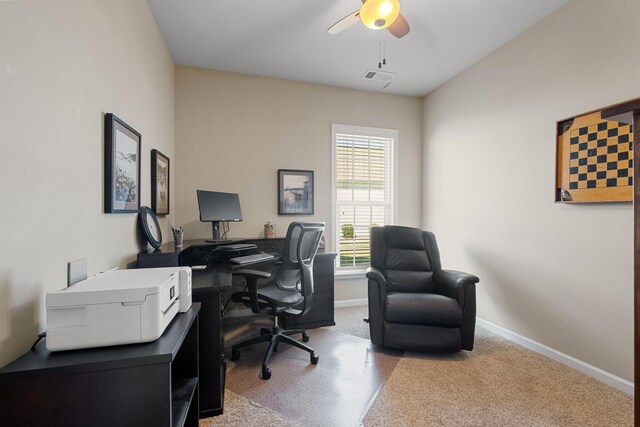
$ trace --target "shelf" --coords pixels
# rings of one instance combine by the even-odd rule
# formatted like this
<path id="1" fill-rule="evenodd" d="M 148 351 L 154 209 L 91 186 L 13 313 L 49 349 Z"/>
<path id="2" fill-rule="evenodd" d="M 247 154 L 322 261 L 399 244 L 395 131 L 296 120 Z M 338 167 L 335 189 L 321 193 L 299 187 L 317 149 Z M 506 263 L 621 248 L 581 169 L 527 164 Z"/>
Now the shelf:
<path id="1" fill-rule="evenodd" d="M 106 426 L 168 426 L 197 427 L 199 381 L 198 374 L 198 315 L 201 305 L 195 301 L 187 312 L 176 315 L 159 339 L 145 343 L 54 352 L 49 352 L 43 343 L 0 370 L 0 426 L 38 425 L 81 426 L 98 424 Z"/>
<path id="2" fill-rule="evenodd" d="M 183 426 L 185 422 L 191 402 L 192 402 L 198 382 L 198 378 L 190 378 L 188 379 L 179 381 L 174 385 L 172 393 L 172 426 Z"/>

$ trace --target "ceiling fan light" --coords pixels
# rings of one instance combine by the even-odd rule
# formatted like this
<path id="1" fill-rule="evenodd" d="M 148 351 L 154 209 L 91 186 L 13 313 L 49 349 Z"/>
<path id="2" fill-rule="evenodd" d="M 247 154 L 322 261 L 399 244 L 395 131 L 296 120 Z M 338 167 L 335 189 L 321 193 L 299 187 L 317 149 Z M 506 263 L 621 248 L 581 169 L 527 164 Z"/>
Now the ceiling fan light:
<path id="1" fill-rule="evenodd" d="M 393 5 L 390 1 L 386 1 L 382 3 L 381 3 L 379 7 L 379 12 L 382 16 L 386 16 L 390 14 L 393 9 Z"/>
<path id="2" fill-rule="evenodd" d="M 367 0 L 362 6 L 360 10 L 360 18 L 364 25 L 371 29 L 377 30 L 386 28 L 396 20 L 400 11 L 400 6 L 398 0 Z"/>

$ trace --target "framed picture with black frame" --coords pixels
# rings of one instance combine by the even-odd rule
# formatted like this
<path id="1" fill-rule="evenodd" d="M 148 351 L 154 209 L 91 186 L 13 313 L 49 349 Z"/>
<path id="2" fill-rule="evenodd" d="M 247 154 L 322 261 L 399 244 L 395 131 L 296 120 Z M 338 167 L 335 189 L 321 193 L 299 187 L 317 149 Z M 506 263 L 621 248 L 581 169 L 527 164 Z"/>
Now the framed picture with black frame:
<path id="1" fill-rule="evenodd" d="M 278 169 L 278 215 L 309 215 L 314 214 L 314 171 L 310 170 L 300 170 Z"/>
<path id="2" fill-rule="evenodd" d="M 169 214 L 170 188 L 170 184 L 169 180 L 170 176 L 169 164 L 170 164 L 169 158 L 156 149 L 151 150 L 151 207 L 157 216 L 161 216 Z"/>
<path id="3" fill-rule="evenodd" d="M 140 176 L 141 134 L 112 113 L 107 113 L 105 117 L 104 194 L 104 213 L 135 213 L 139 211 L 140 205 Z"/>

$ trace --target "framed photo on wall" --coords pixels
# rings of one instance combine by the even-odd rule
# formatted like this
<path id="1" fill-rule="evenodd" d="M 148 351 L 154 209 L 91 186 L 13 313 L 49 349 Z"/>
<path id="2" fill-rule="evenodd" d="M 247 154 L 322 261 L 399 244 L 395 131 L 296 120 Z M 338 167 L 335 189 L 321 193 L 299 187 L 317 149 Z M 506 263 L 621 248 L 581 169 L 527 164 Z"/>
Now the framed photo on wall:
<path id="1" fill-rule="evenodd" d="M 170 195 L 169 180 L 169 158 L 154 148 L 151 152 L 151 207 L 156 215 L 165 215 L 169 214 L 169 200 Z"/>
<path id="2" fill-rule="evenodd" d="M 298 170 L 278 169 L 278 215 L 310 215 L 314 213 L 314 171 L 308 170 Z"/>
<path id="3" fill-rule="evenodd" d="M 140 207 L 140 168 L 141 134 L 112 113 L 106 113 L 105 118 L 105 146 L 104 213 L 137 213 Z"/>

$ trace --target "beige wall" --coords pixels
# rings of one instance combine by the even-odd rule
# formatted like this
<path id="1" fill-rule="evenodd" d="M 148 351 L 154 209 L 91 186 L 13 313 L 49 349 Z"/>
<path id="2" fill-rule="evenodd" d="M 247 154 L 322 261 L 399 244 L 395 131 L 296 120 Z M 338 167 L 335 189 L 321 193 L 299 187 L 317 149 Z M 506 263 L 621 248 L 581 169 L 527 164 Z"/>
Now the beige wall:
<path id="1" fill-rule="evenodd" d="M 315 220 L 328 222 L 327 234 L 332 233 L 331 190 L 331 123 L 398 129 L 399 133 L 399 223 L 419 226 L 421 219 L 421 99 L 228 73 L 181 66 L 176 66 L 176 166 L 179 171 L 175 192 L 177 224 L 184 227 L 186 238 L 202 238 L 211 236 L 210 224 L 199 222 L 196 188 L 239 193 L 245 221 L 231 225 L 230 237 L 262 237 L 263 225 L 267 220 L 277 223 L 277 235 L 284 235 L 289 222 L 296 220 Z M 278 168 L 315 170 L 315 214 L 311 216 L 277 216 L 277 172 Z M 338 299 L 367 298 L 364 280 L 359 281 L 338 284 L 336 291 Z"/>
<path id="2" fill-rule="evenodd" d="M 173 63 L 145 0 L 83 0 L 46 2 L 0 2 L 0 143 L 3 149 L 0 164 L 0 222 L 2 226 L 0 252 L 0 367 L 27 350 L 45 324 L 44 300 L 45 292 L 66 286 L 66 261 L 88 257 L 88 271 L 92 274 L 133 261 L 138 251 L 135 236 L 136 214 L 103 214 L 103 113 L 114 112 L 142 134 L 141 203 L 150 205 L 150 150 L 155 147 L 173 159 L 174 143 L 174 108 Z M 167 220 L 162 219 L 166 231 Z"/>
<path id="3" fill-rule="evenodd" d="M 3 225 L 0 270 L 0 367 L 24 352 L 44 326 L 44 294 L 64 286 L 66 261 L 87 256 L 90 274 L 132 262 L 137 252 L 135 214 L 103 215 L 103 113 L 114 112 L 143 134 L 141 203 L 150 205 L 149 151 L 155 147 L 171 158 L 172 215 L 160 219 L 167 242 L 169 223 L 185 226 L 187 238 L 208 237 L 211 229 L 198 221 L 196 188 L 240 192 L 245 222 L 232 225 L 231 236 L 260 236 L 265 220 L 276 221 L 281 236 L 292 219 L 327 220 L 331 234 L 331 123 L 399 129 L 399 224 L 423 226 L 438 233 L 444 267 L 464 269 L 479 275 L 478 316 L 622 377 L 632 379 L 632 213 L 630 204 L 566 206 L 553 203 L 555 120 L 640 95 L 640 57 L 633 55 L 632 42 L 640 37 L 640 4 L 632 0 L 605 2 L 590 0 L 574 1 L 428 96 L 421 105 L 419 99 L 212 71 L 179 66 L 175 68 L 144 0 L 78 0 L 49 2 L 0 2 L 0 142 L 3 154 L 0 166 L 0 219 Z M 276 176 L 277 168 L 314 169 L 316 181 L 316 214 L 312 217 L 277 217 Z M 336 300 L 366 298 L 365 282 L 361 279 L 337 282 Z M 174 104 L 176 141 L 174 151 Z"/>
<path id="4" fill-rule="evenodd" d="M 572 205 L 554 204 L 555 121 L 640 95 L 640 56 L 634 53 L 634 42 L 640 39 L 640 2 L 633 0 L 604 1 L 582 0 L 571 2 L 425 98 L 424 107 L 424 226 L 437 234 L 444 266 L 475 272 L 481 279 L 478 289 L 478 316 L 623 378 L 633 380 L 633 336 L 632 203 Z"/>

